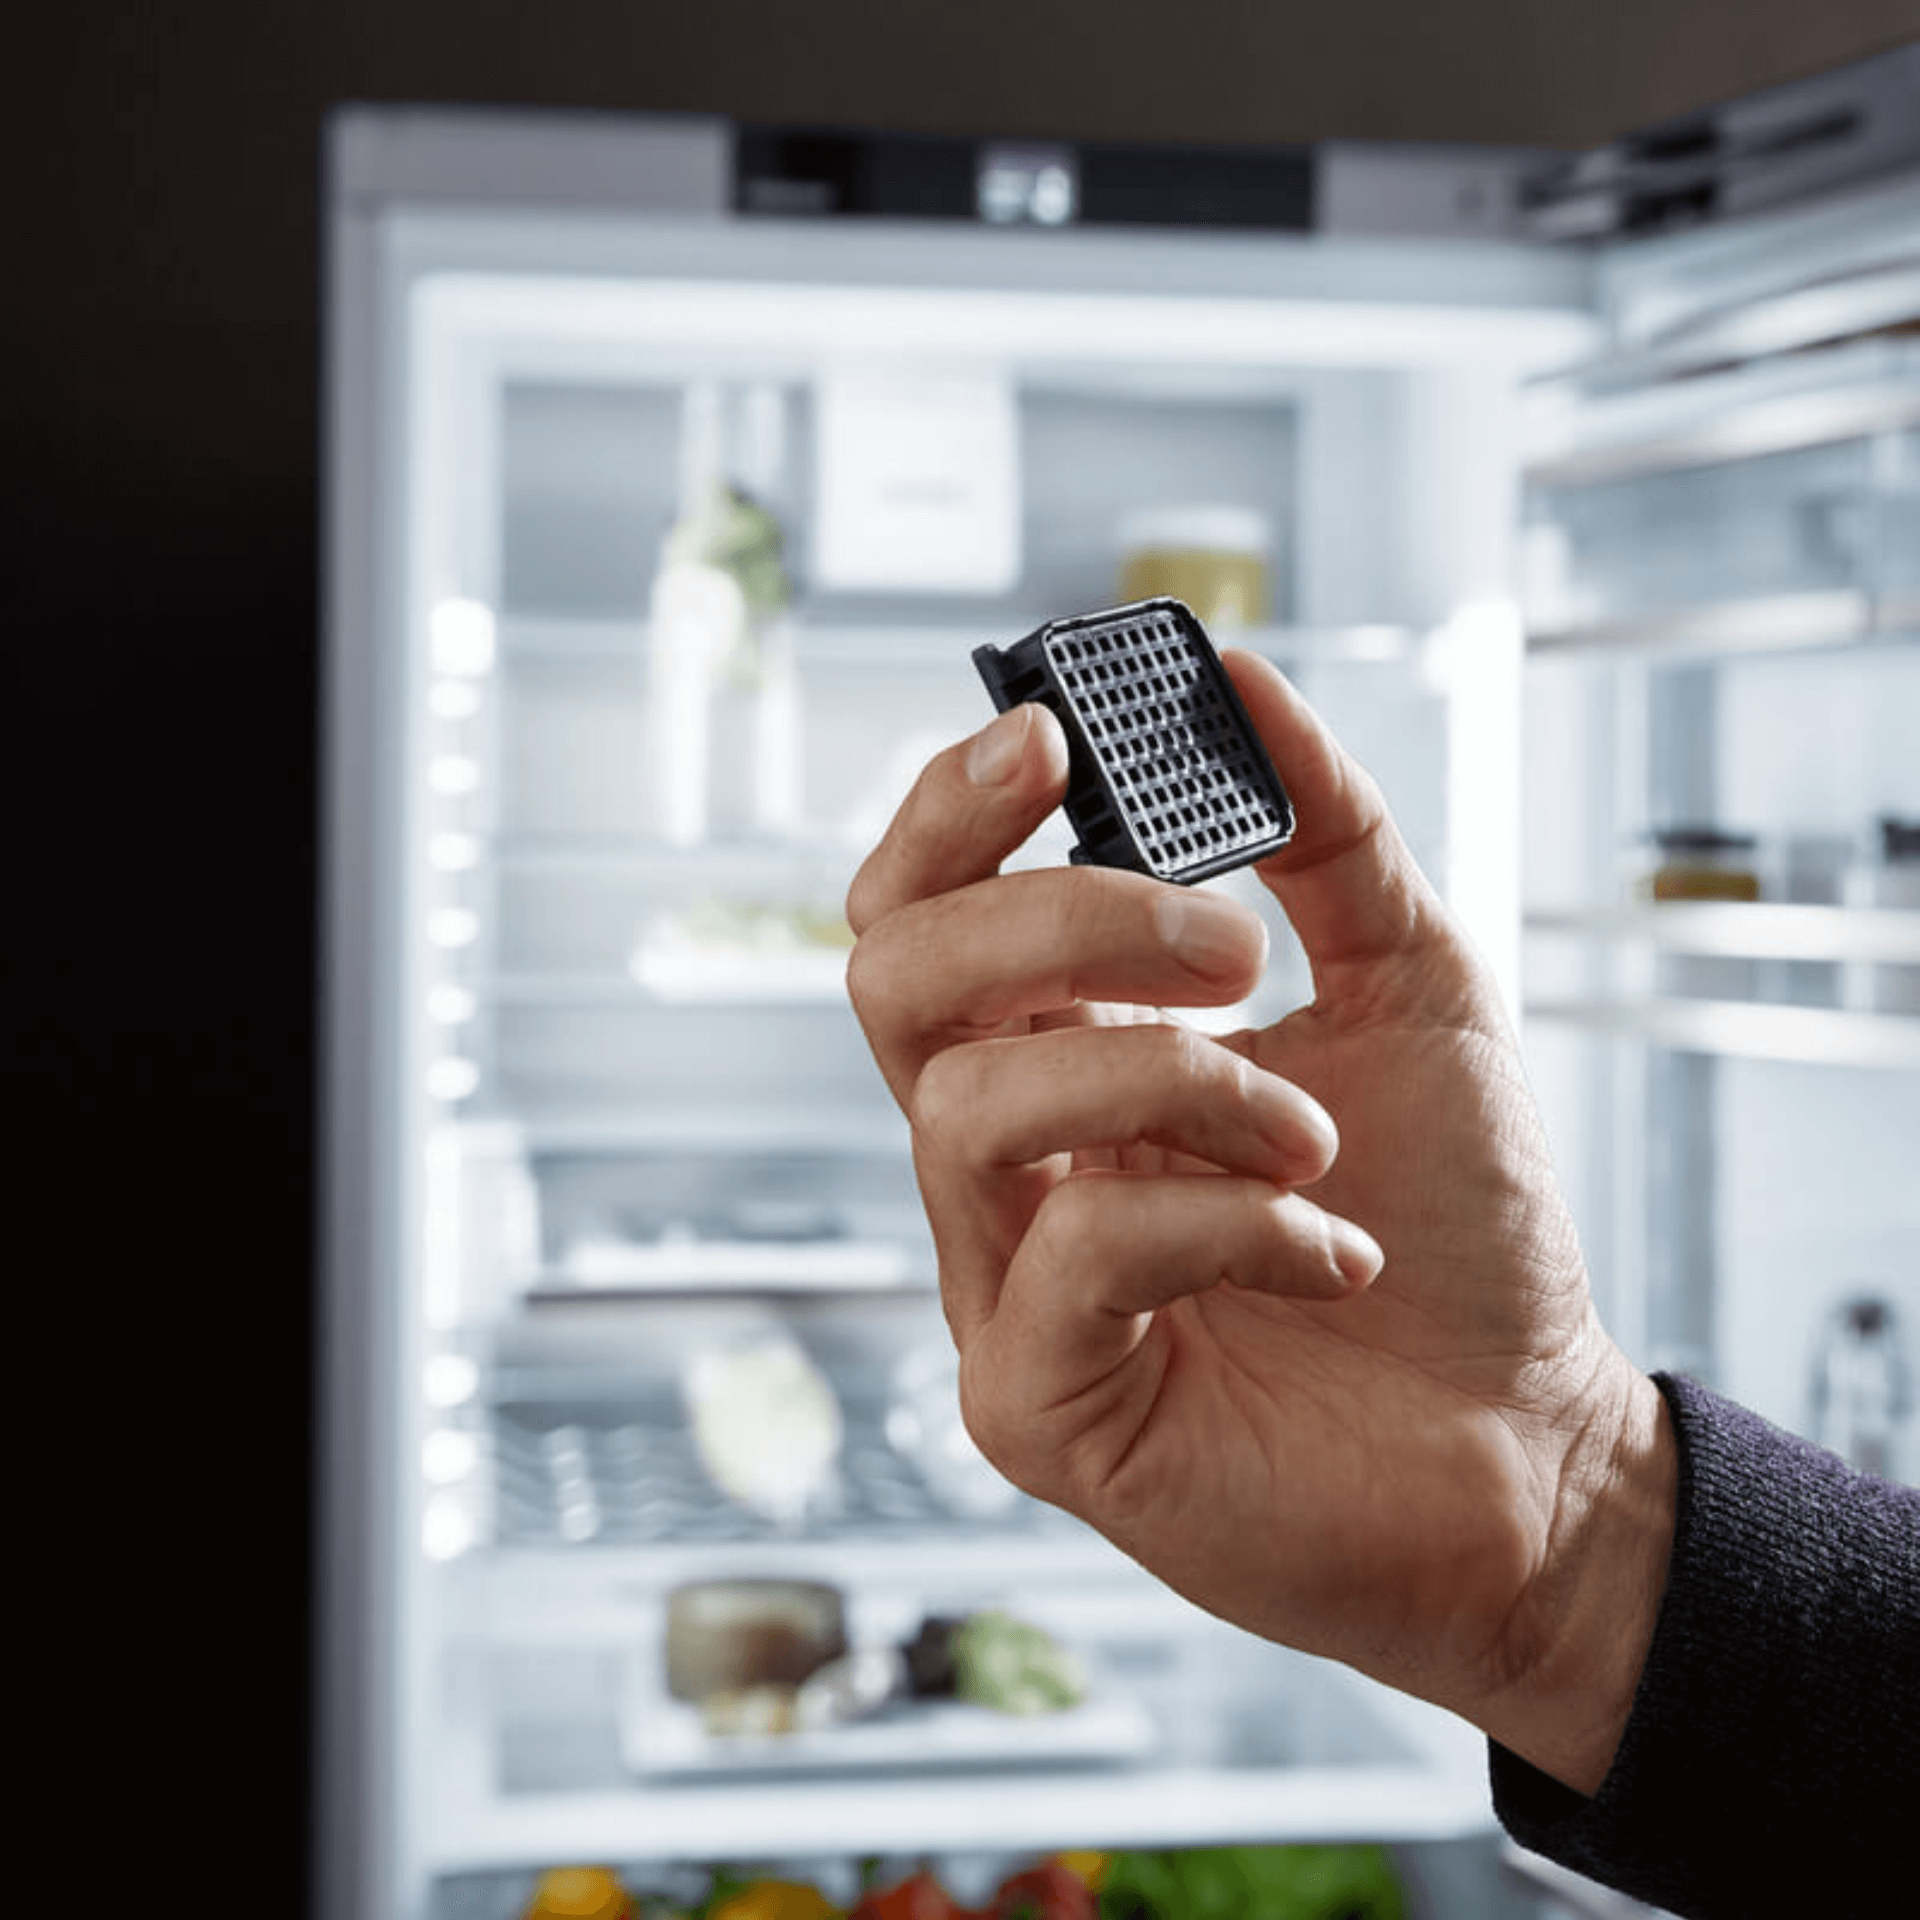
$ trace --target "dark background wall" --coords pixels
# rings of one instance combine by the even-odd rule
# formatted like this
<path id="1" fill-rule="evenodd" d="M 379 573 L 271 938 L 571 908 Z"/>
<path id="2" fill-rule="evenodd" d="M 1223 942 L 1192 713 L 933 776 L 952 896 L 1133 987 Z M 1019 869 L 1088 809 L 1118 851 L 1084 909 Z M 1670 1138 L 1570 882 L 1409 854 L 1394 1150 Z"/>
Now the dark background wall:
<path id="1" fill-rule="evenodd" d="M 15 944 L 38 979 L 15 999 L 13 1086 L 57 1181 L 20 1195 L 20 1209 L 50 1227 L 72 1341 L 120 1337 L 115 1394 L 153 1414 L 127 1518 L 114 1524 L 187 1592 L 198 1629 L 177 1707 L 226 1697 L 229 1761 L 268 1790 L 247 1823 L 256 1843 L 289 1863 L 275 1905 L 294 1893 L 303 1795 L 304 1532 L 310 1302 L 313 733 L 320 122 L 330 102 L 356 98 L 670 110 L 906 129 L 1228 141 L 1423 138 L 1582 146 L 1695 105 L 1859 57 L 1920 33 L 1918 0 L 1488 0 L 689 0 L 414 0 L 200 0 L 188 6 L 85 4 L 41 17 L 6 63 L 15 207 L 0 238 L 0 310 L 6 329 L 7 716 L 15 800 Z"/>

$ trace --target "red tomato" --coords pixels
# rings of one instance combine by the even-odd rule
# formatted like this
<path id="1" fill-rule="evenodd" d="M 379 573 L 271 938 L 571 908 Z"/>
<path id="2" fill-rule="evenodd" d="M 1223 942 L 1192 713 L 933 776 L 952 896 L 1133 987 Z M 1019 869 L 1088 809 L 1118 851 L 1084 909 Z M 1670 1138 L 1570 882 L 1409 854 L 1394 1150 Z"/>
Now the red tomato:
<path id="1" fill-rule="evenodd" d="M 957 1905 L 931 1872 L 921 1870 L 888 1890 L 866 1894 L 852 1911 L 850 1920 L 972 1920 L 965 1910 Z"/>
<path id="2" fill-rule="evenodd" d="M 1084 1880 L 1059 1860 L 1050 1860 L 1011 1877 L 1001 1885 L 988 1912 L 992 1920 L 1096 1920 L 1096 1899 Z"/>

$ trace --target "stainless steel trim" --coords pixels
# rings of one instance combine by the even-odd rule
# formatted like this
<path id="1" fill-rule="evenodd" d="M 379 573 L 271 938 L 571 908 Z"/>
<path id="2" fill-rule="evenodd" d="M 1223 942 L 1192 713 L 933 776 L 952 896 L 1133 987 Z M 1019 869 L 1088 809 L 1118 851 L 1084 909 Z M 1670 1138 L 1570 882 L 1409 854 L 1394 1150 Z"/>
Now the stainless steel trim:
<path id="1" fill-rule="evenodd" d="M 730 213 L 733 171 L 731 122 L 715 117 L 429 107 L 344 107 L 336 112 L 328 125 L 335 203 L 369 209 L 441 203 L 466 209 L 555 206 L 571 214 L 595 210 L 723 217 Z"/>

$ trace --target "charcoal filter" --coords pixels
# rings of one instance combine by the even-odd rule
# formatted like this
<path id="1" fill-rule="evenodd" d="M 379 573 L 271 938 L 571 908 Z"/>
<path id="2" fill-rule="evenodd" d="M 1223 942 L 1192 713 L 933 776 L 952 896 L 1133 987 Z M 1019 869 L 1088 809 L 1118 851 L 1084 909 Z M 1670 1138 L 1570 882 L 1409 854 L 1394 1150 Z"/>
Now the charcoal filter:
<path id="1" fill-rule="evenodd" d="M 1077 834 L 1073 862 L 1131 869 L 1181 884 L 1197 882 L 1266 857 L 1288 843 L 1294 827 L 1292 806 L 1203 626 L 1182 601 L 1158 598 L 1050 622 L 1009 647 L 981 646 L 971 656 L 998 710 L 1035 700 L 1056 713 L 1068 740 L 1070 763 L 1065 810 Z"/>

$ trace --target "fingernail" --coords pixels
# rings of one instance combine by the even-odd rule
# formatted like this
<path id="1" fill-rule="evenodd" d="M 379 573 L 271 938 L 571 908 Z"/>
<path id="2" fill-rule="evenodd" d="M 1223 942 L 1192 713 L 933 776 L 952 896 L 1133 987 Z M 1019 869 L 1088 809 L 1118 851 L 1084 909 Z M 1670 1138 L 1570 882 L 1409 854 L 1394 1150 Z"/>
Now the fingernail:
<path id="1" fill-rule="evenodd" d="M 1221 899 L 1170 885 L 1155 902 L 1156 925 L 1163 941 L 1194 972 L 1220 979 L 1238 978 L 1264 962 L 1268 945 L 1264 923 Z"/>
<path id="2" fill-rule="evenodd" d="M 1353 1288 L 1365 1287 L 1376 1278 L 1384 1267 L 1384 1252 L 1372 1237 L 1356 1225 L 1338 1216 L 1326 1215 L 1330 1249 L 1334 1263 L 1342 1278 Z"/>
<path id="3" fill-rule="evenodd" d="M 966 770 L 974 784 L 985 787 L 1000 785 L 1009 780 L 1020 762 L 1026 731 L 1025 717 L 1017 708 L 1000 715 L 976 736 L 967 755 Z"/>
<path id="4" fill-rule="evenodd" d="M 1316 1102 L 1308 1102 L 1304 1106 L 1296 1105 L 1293 1110 L 1294 1123 L 1307 1135 L 1309 1154 L 1323 1165 L 1330 1165 L 1338 1153 L 1339 1139 L 1337 1128 L 1330 1114 Z"/>

